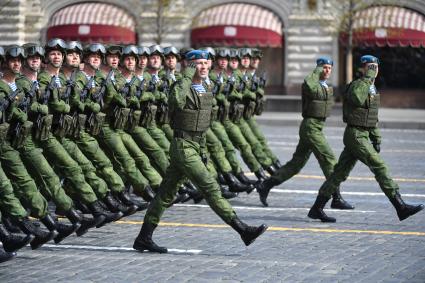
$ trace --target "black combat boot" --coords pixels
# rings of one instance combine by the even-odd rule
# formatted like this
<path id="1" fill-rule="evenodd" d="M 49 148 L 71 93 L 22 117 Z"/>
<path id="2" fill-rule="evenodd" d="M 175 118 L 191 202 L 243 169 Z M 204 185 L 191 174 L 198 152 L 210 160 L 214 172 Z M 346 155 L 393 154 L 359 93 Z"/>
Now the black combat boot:
<path id="1" fill-rule="evenodd" d="M 17 254 L 14 252 L 5 252 L 0 250 L 0 263 L 1 263 L 11 260 L 15 257 L 16 257 Z"/>
<path id="2" fill-rule="evenodd" d="M 116 194 L 116 198 L 118 199 L 124 204 L 128 206 L 132 205 L 136 205 L 137 207 L 137 211 L 142 211 L 148 208 L 148 203 L 146 202 L 142 202 L 137 200 L 132 197 L 131 196 L 127 191 L 123 190 L 122 192 Z"/>
<path id="3" fill-rule="evenodd" d="M 198 190 L 194 184 L 190 182 L 186 182 L 183 188 L 182 188 L 190 197 L 194 202 L 196 204 L 202 201 L 203 197 L 202 193 Z"/>
<path id="4" fill-rule="evenodd" d="M 331 208 L 335 209 L 339 209 L 344 210 L 354 209 L 354 206 L 344 200 L 340 193 L 340 188 L 338 187 L 336 191 L 332 195 L 332 197 Z"/>
<path id="5" fill-rule="evenodd" d="M 20 228 L 13 223 L 9 217 L 4 217 L 3 215 L 2 220 L 2 222 L 6 229 L 11 233 L 20 233 L 22 232 Z"/>
<path id="6" fill-rule="evenodd" d="M 272 178 L 269 178 L 263 181 L 258 181 L 256 185 L 257 192 L 259 193 L 259 197 L 261 202 L 263 205 L 263 206 L 268 207 L 268 205 L 267 198 L 270 191 L 274 186 L 278 185 L 278 182 L 276 181 Z"/>
<path id="7" fill-rule="evenodd" d="M 113 195 L 109 192 L 107 194 L 102 200 L 106 205 L 108 209 L 112 212 L 121 212 L 125 215 L 123 216 L 128 216 L 133 214 L 138 210 L 138 206 L 137 206 L 133 204 L 128 206 L 124 205 L 115 199 Z"/>
<path id="8" fill-rule="evenodd" d="M 154 191 L 153 190 L 150 186 L 151 185 L 147 185 L 144 189 L 144 190 L 141 196 L 146 202 L 148 202 L 152 201 L 155 195 Z"/>
<path id="9" fill-rule="evenodd" d="M 273 164 L 273 165 L 276 169 L 280 169 L 278 168 L 282 167 L 282 165 L 280 161 L 280 160 L 277 159 Z"/>
<path id="10" fill-rule="evenodd" d="M 249 194 L 254 190 L 254 186 L 252 185 L 246 185 L 241 183 L 232 173 L 228 172 L 224 173 L 223 172 L 223 176 L 228 186 L 229 186 L 229 190 L 232 192 L 246 192 Z"/>
<path id="11" fill-rule="evenodd" d="M 36 227 L 27 217 L 23 219 L 18 221 L 17 223 L 21 230 L 26 234 L 31 234 L 35 236 L 35 237 L 30 243 L 31 248 L 34 250 L 40 247 L 44 244 L 56 237 L 59 233 L 56 231 L 51 231 L 47 232 L 37 227 Z"/>
<path id="12" fill-rule="evenodd" d="M 246 246 L 248 246 L 254 242 L 256 238 L 260 236 L 262 234 L 268 229 L 267 225 L 263 224 L 257 227 L 253 226 L 249 226 L 245 223 L 240 220 L 236 215 L 235 217 L 229 224 L 233 229 L 239 233 L 242 239 Z"/>
<path id="13" fill-rule="evenodd" d="M 270 165 L 270 166 L 266 168 L 266 170 L 271 176 L 275 174 L 277 170 L 274 166 L 275 165 Z"/>
<path id="14" fill-rule="evenodd" d="M 250 184 L 254 185 L 257 182 L 254 180 L 252 180 L 247 177 L 242 170 L 240 173 L 236 174 L 236 176 L 239 180 L 241 182 L 247 185 L 251 185 Z"/>
<path id="15" fill-rule="evenodd" d="M 260 168 L 258 171 L 254 172 L 255 176 L 259 179 L 258 180 L 262 181 L 266 179 L 267 179 L 267 177 L 264 170 L 262 169 L 264 168 Z"/>
<path id="16" fill-rule="evenodd" d="M 146 250 L 152 252 L 162 253 L 166 253 L 168 252 L 167 248 L 158 246 L 158 245 L 153 242 L 152 237 L 153 231 L 156 229 L 157 225 L 145 222 L 144 222 L 138 236 L 137 237 L 134 242 L 133 247 L 136 250 L 143 252 Z"/>
<path id="17" fill-rule="evenodd" d="M 55 221 L 53 217 L 49 214 L 47 214 L 47 215 L 39 220 L 47 227 L 49 231 L 57 231 L 58 235 L 53 239 L 56 244 L 61 242 L 64 239 L 76 231 L 81 226 L 80 223 L 76 224 L 69 225 Z"/>
<path id="18" fill-rule="evenodd" d="M 81 236 L 88 232 L 89 229 L 93 228 L 97 225 L 98 225 L 104 221 L 105 221 L 105 217 L 103 216 L 90 218 L 83 215 L 81 215 L 73 208 L 72 208 L 64 214 L 69 219 L 71 223 L 76 224 L 80 224 L 80 227 L 76 230 L 76 234 L 77 236 Z"/>
<path id="19" fill-rule="evenodd" d="M 406 204 L 402 199 L 398 191 L 395 195 L 394 197 L 389 197 L 389 199 L 393 205 L 397 212 L 398 217 L 400 221 L 401 221 L 415 214 L 424 209 L 424 205 L 420 204 L 421 205 L 414 205 Z"/>
<path id="20" fill-rule="evenodd" d="M 238 193 L 230 192 L 226 186 L 220 185 L 219 184 L 222 196 L 226 199 L 230 199 L 234 198 L 238 196 Z"/>
<path id="21" fill-rule="evenodd" d="M 4 226 L 0 224 L 0 241 L 1 241 L 3 245 L 3 249 L 7 252 L 14 252 L 20 249 L 25 246 L 32 240 L 33 240 L 34 236 L 30 235 L 26 235 L 14 234 L 10 233 Z"/>
<path id="22" fill-rule="evenodd" d="M 332 217 L 327 216 L 325 212 L 323 210 L 327 202 L 330 198 L 327 197 L 319 194 L 317 197 L 315 202 L 308 214 L 308 218 L 309 217 L 313 219 L 319 219 L 323 222 L 336 222 L 336 219 Z"/>
<path id="23" fill-rule="evenodd" d="M 218 173 L 217 175 L 218 183 L 223 185 L 227 185 L 227 182 L 223 174 L 222 173 Z"/>
<path id="24" fill-rule="evenodd" d="M 186 193 L 183 192 L 179 190 L 179 191 L 176 195 L 174 199 L 167 207 L 170 207 L 177 203 L 182 203 L 188 201 L 190 198 L 190 196 Z"/>
<path id="25" fill-rule="evenodd" d="M 99 217 L 97 216 L 103 215 L 106 219 L 101 223 L 97 225 L 96 224 L 96 228 L 99 228 L 103 226 L 108 223 L 115 221 L 123 217 L 123 213 L 119 212 L 115 213 L 109 212 L 103 207 L 101 202 L 97 199 L 96 201 L 88 205 L 88 207 L 94 217 Z"/>

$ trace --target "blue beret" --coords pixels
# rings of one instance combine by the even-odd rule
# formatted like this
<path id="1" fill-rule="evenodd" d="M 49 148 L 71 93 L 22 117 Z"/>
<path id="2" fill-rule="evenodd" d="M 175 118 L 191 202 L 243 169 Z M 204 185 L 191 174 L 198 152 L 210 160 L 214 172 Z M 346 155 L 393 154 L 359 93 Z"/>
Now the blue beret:
<path id="1" fill-rule="evenodd" d="M 377 57 L 370 55 L 365 55 L 360 58 L 360 62 L 363 64 L 370 63 L 375 63 L 379 64 L 379 59 Z"/>
<path id="2" fill-rule="evenodd" d="M 186 60 L 206 59 L 210 58 L 209 57 L 209 55 L 208 51 L 202 50 L 195 50 L 188 52 L 185 56 Z"/>
<path id="3" fill-rule="evenodd" d="M 326 57 L 321 57 L 317 59 L 316 62 L 317 66 L 320 66 L 326 64 L 334 66 L 333 65 L 333 61 L 330 59 Z"/>

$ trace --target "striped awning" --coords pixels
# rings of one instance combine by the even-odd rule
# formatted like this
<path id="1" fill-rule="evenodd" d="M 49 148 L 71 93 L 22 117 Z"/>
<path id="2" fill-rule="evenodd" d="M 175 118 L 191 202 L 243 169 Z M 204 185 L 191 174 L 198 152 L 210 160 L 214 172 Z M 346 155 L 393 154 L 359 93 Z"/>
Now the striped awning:
<path id="1" fill-rule="evenodd" d="M 79 40 L 85 42 L 93 42 L 128 43 L 136 43 L 135 19 L 124 10 L 116 6 L 108 4 L 90 2 L 88 3 L 81 3 L 65 7 L 54 14 L 49 21 L 47 35 L 48 38 L 58 37 L 69 40 Z"/>
<path id="2" fill-rule="evenodd" d="M 282 23 L 278 17 L 272 12 L 266 9 L 256 5 L 239 3 L 233 3 L 229 4 L 225 4 L 213 7 L 203 11 L 193 20 L 191 37 L 192 45 L 206 45 L 247 46 L 274 47 L 278 47 L 282 46 Z"/>
<path id="3" fill-rule="evenodd" d="M 360 11 L 355 14 L 353 25 L 354 32 L 353 37 L 353 43 L 357 45 L 376 46 L 412 46 L 414 47 L 425 46 L 425 16 L 415 11 L 406 8 L 395 6 L 375 6 Z"/>

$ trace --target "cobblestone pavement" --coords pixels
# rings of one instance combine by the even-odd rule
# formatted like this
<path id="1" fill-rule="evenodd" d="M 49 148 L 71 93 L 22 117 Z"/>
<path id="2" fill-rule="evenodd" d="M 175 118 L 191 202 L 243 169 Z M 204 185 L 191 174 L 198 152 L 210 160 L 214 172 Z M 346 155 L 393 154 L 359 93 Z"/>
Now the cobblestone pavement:
<path id="1" fill-rule="evenodd" d="M 154 235 L 154 240 L 173 250 L 168 254 L 139 253 L 132 250 L 133 241 L 139 230 L 144 213 L 138 213 L 119 222 L 91 231 L 82 237 L 71 236 L 58 245 L 51 244 L 33 252 L 30 248 L 22 249 L 15 260 L 0 265 L 0 282 L 219 282 L 425 282 L 425 212 L 420 213 L 400 223 L 394 210 L 382 193 L 366 167 L 358 162 L 349 180 L 342 185 L 342 192 L 345 198 L 357 206 L 354 211 L 327 210 L 329 214 L 337 218 L 337 223 L 325 224 L 308 219 L 306 215 L 323 180 L 317 161 L 312 157 L 300 174 L 272 191 L 269 198 L 270 208 L 261 207 L 256 193 L 242 195 L 231 201 L 240 218 L 251 224 L 267 223 L 271 228 L 248 248 L 244 246 L 237 233 L 227 226 L 203 203 L 196 205 L 189 203 L 172 207 L 165 213 L 162 224 Z M 405 200 L 414 203 L 425 203 L 425 131 L 388 129 L 383 131 L 382 155 L 399 184 Z M 263 126 L 271 145 L 283 162 L 291 157 L 298 139 L 296 127 Z M 336 154 L 341 153 L 343 128 L 327 128 L 326 133 Z"/>

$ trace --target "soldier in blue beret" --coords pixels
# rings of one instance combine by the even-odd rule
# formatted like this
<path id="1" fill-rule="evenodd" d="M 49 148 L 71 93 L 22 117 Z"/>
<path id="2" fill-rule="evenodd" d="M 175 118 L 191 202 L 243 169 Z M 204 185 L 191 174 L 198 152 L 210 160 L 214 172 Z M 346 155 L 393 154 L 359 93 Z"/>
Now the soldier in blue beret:
<path id="1" fill-rule="evenodd" d="M 264 224 L 257 227 L 247 225 L 239 219 L 229 202 L 222 196 L 219 185 L 207 168 L 209 162 L 206 154 L 205 143 L 205 134 L 210 126 L 213 98 L 212 93 L 205 90 L 203 82 L 208 76 L 208 52 L 200 50 L 192 50 L 185 55 L 190 64 L 182 74 L 182 78 L 175 83 L 170 93 L 169 103 L 174 135 L 171 143 L 170 154 L 170 164 L 160 188 L 154 199 L 150 204 L 145 216 L 142 228 L 134 243 L 133 248 L 142 252 L 146 250 L 161 253 L 166 253 L 168 249 L 156 245 L 152 239 L 152 234 L 165 210 L 173 201 L 178 189 L 177 184 L 185 177 L 189 178 L 202 193 L 209 205 L 219 217 L 237 231 L 246 245 L 250 245 L 257 237 L 264 233 L 267 228 Z"/>
<path id="2" fill-rule="evenodd" d="M 316 60 L 316 66 L 312 73 L 305 77 L 302 87 L 302 112 L 303 120 L 300 126 L 299 135 L 299 142 L 291 160 L 277 170 L 277 172 L 260 184 L 257 188 L 260 196 L 260 200 L 264 206 L 268 206 L 267 197 L 271 188 L 280 184 L 291 178 L 303 168 L 312 154 L 316 157 L 323 172 L 326 178 L 330 177 L 337 161 L 333 152 L 327 141 L 323 132 L 326 118 L 330 115 L 334 101 L 333 92 L 333 88 L 328 85 L 327 81 L 330 77 L 333 65 L 333 61 L 326 57 L 321 57 Z M 331 207 L 338 209 L 353 209 L 354 207 L 345 201 L 340 193 L 338 186 L 333 193 Z"/>
<path id="3" fill-rule="evenodd" d="M 378 74 L 379 64 L 379 59 L 371 55 L 365 55 L 360 58 L 363 76 L 350 83 L 344 96 L 343 103 L 343 120 L 347 124 L 343 139 L 345 147 L 341 154 L 332 174 L 324 183 L 321 187 L 315 202 L 308 215 L 310 218 L 319 219 L 323 222 L 336 222 L 335 218 L 326 215 L 323 209 L 332 194 L 335 192 L 342 182 L 346 180 L 358 160 L 365 164 L 374 174 L 376 179 L 379 184 L 381 189 L 396 209 L 400 221 L 401 221 L 415 214 L 423 209 L 424 205 L 414 205 L 406 204 L 402 199 L 399 193 L 399 187 L 390 176 L 387 167 L 379 154 L 381 141 L 381 136 L 378 127 L 378 111 L 380 103 L 380 96 L 374 84 L 376 78 Z"/>

